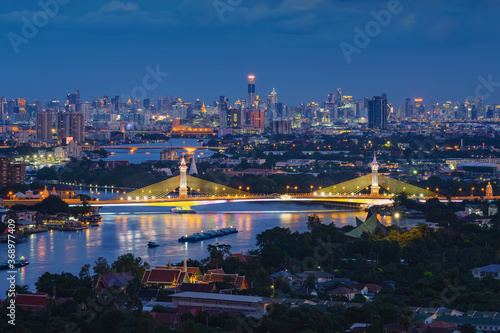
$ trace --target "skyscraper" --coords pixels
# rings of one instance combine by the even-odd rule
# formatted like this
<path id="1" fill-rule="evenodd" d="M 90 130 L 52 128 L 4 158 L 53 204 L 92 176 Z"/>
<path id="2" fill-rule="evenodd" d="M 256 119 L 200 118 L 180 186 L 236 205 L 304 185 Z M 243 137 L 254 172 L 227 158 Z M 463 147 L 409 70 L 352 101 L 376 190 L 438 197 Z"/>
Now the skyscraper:
<path id="1" fill-rule="evenodd" d="M 222 129 L 226 129 L 228 125 L 228 111 L 230 107 L 229 99 L 225 96 L 220 96 L 219 101 L 220 121 L 220 128 Z"/>
<path id="2" fill-rule="evenodd" d="M 369 101 L 368 110 L 368 127 L 372 129 L 384 130 L 387 129 L 388 107 L 387 103 L 387 99 L 385 99 L 379 96 L 375 96 L 372 100 Z"/>
<path id="3" fill-rule="evenodd" d="M 273 91 L 268 96 L 267 102 L 267 106 L 268 116 L 275 118 L 277 117 L 276 112 L 276 105 L 278 102 L 278 98 L 277 93 L 273 87 Z"/>
<path id="4" fill-rule="evenodd" d="M 252 74 L 248 76 L 248 107 L 249 109 L 253 109 L 255 101 L 256 101 L 255 94 L 255 76 Z"/>
<path id="5" fill-rule="evenodd" d="M 7 101 L 5 97 L 2 97 L 0 100 L 0 114 L 2 115 L 7 113 Z"/>
<path id="6" fill-rule="evenodd" d="M 36 138 L 39 140 L 52 140 L 53 113 L 43 112 L 39 112 L 36 116 L 37 121 L 36 124 Z"/>
<path id="7" fill-rule="evenodd" d="M 76 90 L 76 93 L 72 94 L 73 93 L 68 94 L 67 103 L 67 110 L 71 112 L 80 112 L 80 95 L 79 90 Z"/>
<path id="8" fill-rule="evenodd" d="M 59 140 L 63 143 L 67 143 L 72 140 L 79 144 L 83 144 L 85 138 L 84 125 L 84 115 L 81 113 L 58 113 L 57 116 L 57 135 Z"/>
<path id="9" fill-rule="evenodd" d="M 408 98 L 406 99 L 405 110 L 405 115 L 403 115 L 407 118 L 411 118 L 412 116 L 413 111 L 413 107 L 412 102 L 410 98 Z"/>

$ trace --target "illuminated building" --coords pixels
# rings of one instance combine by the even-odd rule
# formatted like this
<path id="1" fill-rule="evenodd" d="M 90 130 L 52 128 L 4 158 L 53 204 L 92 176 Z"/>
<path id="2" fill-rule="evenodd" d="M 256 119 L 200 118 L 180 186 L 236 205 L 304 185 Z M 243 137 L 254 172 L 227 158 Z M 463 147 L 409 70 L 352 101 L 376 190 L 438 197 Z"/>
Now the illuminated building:
<path id="1" fill-rule="evenodd" d="M 8 185 L 15 184 L 24 184 L 25 180 L 25 164 L 12 164 L 12 158 L 5 156 L 0 156 L 0 187 L 4 187 Z"/>
<path id="2" fill-rule="evenodd" d="M 52 140 L 53 138 L 53 130 L 52 132 L 53 124 L 53 114 L 51 113 L 43 112 L 39 112 L 36 116 L 37 121 L 36 122 L 36 136 L 37 140 Z"/>
<path id="3" fill-rule="evenodd" d="M 220 129 L 226 129 L 228 126 L 228 113 L 230 105 L 228 98 L 225 96 L 220 96 L 219 101 L 220 121 Z"/>
<path id="4" fill-rule="evenodd" d="M 372 100 L 370 100 L 368 104 L 369 108 L 368 113 L 368 127 L 372 129 L 384 130 L 387 129 L 388 107 L 387 103 L 387 99 L 385 99 L 379 96 L 375 96 Z"/>
<path id="5" fill-rule="evenodd" d="M 248 78 L 248 108 L 251 109 L 254 107 L 254 104 L 256 100 L 255 89 L 255 76 L 253 75 L 249 75 Z"/>
<path id="6" fill-rule="evenodd" d="M 192 136 L 214 135 L 214 133 L 213 128 L 201 127 L 193 127 L 184 125 L 180 125 L 176 127 L 173 127 L 170 133 L 171 135 L 190 136 Z"/>
<path id="7" fill-rule="evenodd" d="M 73 140 L 77 142 L 75 143 L 82 144 L 85 138 L 84 125 L 84 115 L 80 113 L 57 113 L 57 133 L 58 139 L 63 143 L 67 143 Z"/>
<path id="8" fill-rule="evenodd" d="M 76 90 L 76 93 L 72 94 L 68 94 L 67 101 L 67 111 L 79 112 L 81 111 L 80 104 L 80 95 L 79 90 Z"/>

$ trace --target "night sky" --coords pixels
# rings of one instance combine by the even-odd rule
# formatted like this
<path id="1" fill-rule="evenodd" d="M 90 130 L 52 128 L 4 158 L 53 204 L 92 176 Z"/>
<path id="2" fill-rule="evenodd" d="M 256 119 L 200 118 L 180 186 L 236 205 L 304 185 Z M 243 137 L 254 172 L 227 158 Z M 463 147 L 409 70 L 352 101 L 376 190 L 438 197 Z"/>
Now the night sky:
<path id="1" fill-rule="evenodd" d="M 199 98 L 210 104 L 221 95 L 228 96 L 232 104 L 238 97 L 247 97 L 246 76 L 251 73 L 256 74 L 256 93 L 265 98 L 275 87 L 280 101 L 292 106 L 313 101 L 322 103 L 330 93 L 341 87 L 345 94 L 360 98 L 387 93 L 390 102 L 401 106 L 407 97 L 422 97 L 428 103 L 433 96 L 435 101 L 462 101 L 468 96 L 474 95 L 483 77 L 487 82 L 490 75 L 494 84 L 478 90 L 490 96 L 484 102 L 489 104 L 500 102 L 500 23 L 500 1 L 490 0 L 416 1 L 402 0 L 383 26 L 375 22 L 372 11 L 388 10 L 388 1 L 277 0 L 273 1 L 245 0 L 219 0 L 219 13 L 211 0 L 160 0 L 132 1 L 58 0 L 64 2 L 56 15 L 41 23 L 37 33 L 23 35 L 22 28 L 42 9 L 37 1 L 3 2 L 0 17 L 0 95 L 9 98 L 45 99 L 56 98 L 64 100 L 67 93 L 80 89 L 82 100 L 91 100 L 98 97 L 129 94 L 142 85 L 148 66 L 170 74 L 146 93 L 152 99 L 168 94 L 190 101 Z M 372 27 L 370 41 L 359 47 L 355 44 L 356 26 L 363 32 L 367 25 Z M 357 48 L 348 62 L 339 45 L 343 42 Z M 9 39 L 22 37 L 17 53 Z"/>

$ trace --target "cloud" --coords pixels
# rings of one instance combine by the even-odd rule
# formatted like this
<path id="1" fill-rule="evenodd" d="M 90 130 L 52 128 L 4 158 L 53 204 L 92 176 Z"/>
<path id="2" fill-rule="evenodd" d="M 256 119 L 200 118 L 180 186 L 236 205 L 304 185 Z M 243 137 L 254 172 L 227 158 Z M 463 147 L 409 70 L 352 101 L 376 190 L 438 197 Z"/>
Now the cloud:
<path id="1" fill-rule="evenodd" d="M 417 15 L 414 13 L 410 13 L 406 15 L 399 20 L 399 27 L 401 28 L 408 29 L 412 28 L 416 21 L 416 19 Z"/>
<path id="2" fill-rule="evenodd" d="M 119 11 L 128 12 L 136 12 L 140 10 L 140 8 L 138 4 L 131 2 L 114 1 L 110 1 L 110 2 L 104 4 L 98 11 L 100 13 L 106 13 Z"/>

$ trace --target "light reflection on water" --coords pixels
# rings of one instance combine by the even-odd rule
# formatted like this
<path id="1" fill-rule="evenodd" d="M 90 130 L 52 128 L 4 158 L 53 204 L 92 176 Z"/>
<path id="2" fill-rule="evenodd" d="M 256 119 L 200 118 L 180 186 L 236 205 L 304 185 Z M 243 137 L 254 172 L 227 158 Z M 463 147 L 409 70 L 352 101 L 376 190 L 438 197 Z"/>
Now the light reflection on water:
<path id="1" fill-rule="evenodd" d="M 325 223 L 333 222 L 338 226 L 355 225 L 355 216 L 364 219 L 366 212 L 328 211 L 322 206 L 307 206 L 294 203 L 268 202 L 264 203 L 236 203 L 194 207 L 199 213 L 194 215 L 169 214 L 167 207 L 136 206 L 106 207 L 101 210 L 103 221 L 101 226 L 78 232 L 51 231 L 39 234 L 31 235 L 26 243 L 16 245 L 18 259 L 23 254 L 31 264 L 19 270 L 17 276 L 17 284 L 28 284 L 33 291 L 38 277 L 47 271 L 53 273 L 68 272 L 77 275 L 84 264 L 93 264 L 98 257 L 103 256 L 111 263 L 120 255 L 130 252 L 153 265 L 165 265 L 171 257 L 173 264 L 182 261 L 185 254 L 188 258 L 202 259 L 208 256 L 206 249 L 207 244 L 222 243 L 231 244 L 233 252 L 244 252 L 255 247 L 256 235 L 268 229 L 276 227 L 287 227 L 294 231 L 306 231 L 307 216 L 313 211 L 323 218 Z M 232 226 L 236 227 L 240 233 L 192 244 L 179 243 L 177 239 L 183 235 Z M 0 271 L 0 293 L 7 289 L 7 271 Z M 1 261 L 6 260 L 7 244 L 0 244 Z M 160 247 L 148 250 L 147 243 L 150 239 L 158 243 Z M 220 211 L 231 211 L 231 213 L 221 213 Z"/>

